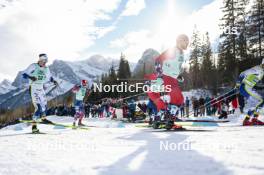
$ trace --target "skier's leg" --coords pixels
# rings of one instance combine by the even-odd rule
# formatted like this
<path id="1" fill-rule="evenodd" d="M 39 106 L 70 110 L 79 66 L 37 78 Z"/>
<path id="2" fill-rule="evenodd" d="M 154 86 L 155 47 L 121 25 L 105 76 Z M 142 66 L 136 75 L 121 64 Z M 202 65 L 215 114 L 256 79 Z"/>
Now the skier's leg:
<path id="1" fill-rule="evenodd" d="M 76 110 L 74 117 L 73 127 L 74 126 L 76 126 L 76 123 L 80 116 L 79 110 Z"/>
<path id="2" fill-rule="evenodd" d="M 46 118 L 47 105 L 47 101 L 44 89 L 42 89 L 39 94 L 39 100 L 41 111 L 41 115 L 40 113 L 41 118 L 41 122 L 47 124 L 52 124 L 52 122 Z"/>
<path id="3" fill-rule="evenodd" d="M 164 102 L 160 97 L 160 93 L 150 92 L 148 92 L 148 94 L 149 98 L 153 101 L 156 106 L 158 111 L 163 110 L 167 109 L 166 108 L 166 106 Z"/>
<path id="4" fill-rule="evenodd" d="M 84 125 L 82 123 L 83 118 L 85 117 L 84 108 L 83 101 L 81 104 L 80 102 L 79 114 L 79 118 L 78 125 L 80 126 Z"/>
<path id="5" fill-rule="evenodd" d="M 76 126 L 76 121 L 79 119 L 80 115 L 80 102 L 82 102 L 77 100 L 75 103 L 75 110 L 74 119 L 73 126 Z"/>
<path id="6" fill-rule="evenodd" d="M 239 87 L 239 91 L 242 96 L 246 98 L 247 102 L 248 110 L 246 117 L 247 117 L 251 118 L 249 117 L 254 113 L 251 111 L 254 109 L 250 106 L 252 106 L 250 103 L 251 99 L 250 101 L 251 98 L 255 99 L 252 97 L 251 96 L 248 91 L 247 91 L 245 86 L 247 85 L 243 84 Z"/>
<path id="7" fill-rule="evenodd" d="M 171 91 L 169 92 L 168 93 L 170 97 L 170 104 L 173 104 L 178 106 L 183 104 L 184 100 L 184 98 L 180 89 L 178 85 L 178 83 L 177 79 L 175 79 L 169 76 L 164 75 L 163 78 L 165 87 L 166 86 L 171 86 Z"/>
<path id="8" fill-rule="evenodd" d="M 40 104 L 33 103 L 33 105 L 35 109 L 35 111 L 32 118 L 33 122 L 32 123 L 32 132 L 34 133 L 39 132 L 38 128 L 37 127 L 37 120 L 40 119 L 41 113 L 41 108 Z"/>
<path id="9" fill-rule="evenodd" d="M 84 117 L 85 116 L 83 112 L 80 112 L 79 114 L 79 118 L 78 125 L 81 126 L 83 125 L 82 121 Z"/>
<path id="10" fill-rule="evenodd" d="M 249 87 L 246 85 L 245 86 L 245 90 L 249 95 L 255 99 L 254 101 L 255 101 L 254 107 L 255 105 L 254 111 L 258 111 L 260 107 L 261 108 L 263 105 L 263 99 L 261 95 L 254 89 Z"/>
<path id="11" fill-rule="evenodd" d="M 32 117 L 33 122 L 32 123 L 32 131 L 33 133 L 38 132 L 40 131 L 37 128 L 37 120 L 40 119 L 42 111 L 41 110 L 40 99 L 39 95 L 38 91 L 39 92 L 36 88 L 32 87 L 30 87 L 30 94 L 34 108 L 34 113 Z"/>

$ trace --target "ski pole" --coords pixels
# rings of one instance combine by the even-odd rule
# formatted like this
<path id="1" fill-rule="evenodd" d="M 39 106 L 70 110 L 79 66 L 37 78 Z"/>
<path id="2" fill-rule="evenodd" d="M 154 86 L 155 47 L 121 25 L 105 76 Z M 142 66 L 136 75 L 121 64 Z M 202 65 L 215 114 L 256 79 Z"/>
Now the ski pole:
<path id="1" fill-rule="evenodd" d="M 221 100 L 221 98 L 225 96 L 226 95 L 227 95 L 234 90 L 236 89 L 232 89 L 232 90 L 222 95 L 217 97 L 217 98 L 211 100 L 200 107 L 199 108 L 203 107 L 207 107 L 210 103 L 211 104 L 212 101 L 217 100 L 216 101 L 217 102 L 220 100 Z M 228 96 L 230 96 L 230 97 L 234 95 L 238 94 L 236 91 L 235 92 Z M 215 99 L 219 99 L 219 100 L 218 100 Z"/>
<path id="2" fill-rule="evenodd" d="M 232 89 L 226 93 L 223 94 L 219 96 L 214 99 L 213 99 L 203 105 L 206 106 L 208 104 L 209 104 L 214 100 L 218 99 L 226 95 L 236 89 L 234 88 Z"/>
<path id="3" fill-rule="evenodd" d="M 131 98 L 145 94 L 147 92 L 142 92 L 144 93 L 141 93 L 127 97 L 119 99 L 122 100 L 123 100 Z"/>

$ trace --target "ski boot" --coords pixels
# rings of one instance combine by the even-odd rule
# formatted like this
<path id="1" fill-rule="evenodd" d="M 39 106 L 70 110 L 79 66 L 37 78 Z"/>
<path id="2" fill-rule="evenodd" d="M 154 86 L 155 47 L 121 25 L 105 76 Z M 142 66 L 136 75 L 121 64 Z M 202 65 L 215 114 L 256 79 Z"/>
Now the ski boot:
<path id="1" fill-rule="evenodd" d="M 74 120 L 72 127 L 72 129 L 77 129 L 76 122 Z"/>
<path id="2" fill-rule="evenodd" d="M 166 130 L 176 129 L 175 128 L 175 127 L 178 128 L 178 127 L 181 128 L 181 126 L 179 125 L 175 125 L 174 122 L 178 121 L 182 121 L 182 120 L 178 118 L 179 111 L 179 107 L 175 105 L 169 105 L 169 107 L 165 116 L 166 116 L 165 119 L 165 126 Z"/>
<path id="3" fill-rule="evenodd" d="M 53 122 L 47 119 L 45 118 L 47 117 L 42 117 L 41 119 L 41 123 L 46 124 L 55 124 Z"/>
<path id="4" fill-rule="evenodd" d="M 161 122 L 160 121 L 160 117 L 159 116 L 155 116 L 153 121 L 152 124 L 153 129 L 159 129 Z"/>
<path id="5" fill-rule="evenodd" d="M 78 126 L 81 127 L 86 126 L 86 125 L 80 122 L 79 121 Z"/>
<path id="6" fill-rule="evenodd" d="M 180 125 L 175 124 L 172 128 L 174 130 L 187 130 L 184 128 Z"/>
<path id="7" fill-rule="evenodd" d="M 167 121 L 165 125 L 165 129 L 167 130 L 171 130 L 174 126 L 174 122 L 172 121 Z"/>
<path id="8" fill-rule="evenodd" d="M 35 134 L 36 134 L 40 133 L 39 129 L 38 129 L 36 124 L 33 124 L 32 127 L 32 133 Z"/>
<path id="9" fill-rule="evenodd" d="M 165 115 L 164 119 L 165 129 L 167 130 L 171 130 L 174 125 L 175 118 L 176 117 L 168 112 L 166 112 Z"/>

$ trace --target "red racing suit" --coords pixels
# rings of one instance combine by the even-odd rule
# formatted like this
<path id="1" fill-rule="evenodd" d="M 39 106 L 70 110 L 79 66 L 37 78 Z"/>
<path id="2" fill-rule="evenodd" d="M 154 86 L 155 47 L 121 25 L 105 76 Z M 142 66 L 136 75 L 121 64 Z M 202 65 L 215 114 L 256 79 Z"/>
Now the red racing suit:
<path id="1" fill-rule="evenodd" d="M 166 93 L 169 95 L 170 99 L 169 103 L 175 105 L 179 106 L 183 104 L 184 102 L 184 98 L 180 89 L 178 85 L 178 81 L 177 78 L 181 72 L 181 68 L 183 61 L 183 52 L 179 50 L 179 49 L 175 47 L 176 48 L 169 49 L 163 53 L 158 57 L 155 60 L 156 66 L 158 63 L 158 70 L 161 75 L 160 78 L 162 78 L 164 87 L 165 86 L 170 86 L 171 91 Z M 167 107 L 166 103 L 161 99 L 161 97 L 160 92 L 155 92 L 149 91 L 148 94 L 149 98 L 154 102 L 156 106 L 158 111 L 161 110 L 165 110 Z M 155 80 L 160 77 L 159 76 L 158 74 L 151 74 L 144 77 L 150 80 Z"/>

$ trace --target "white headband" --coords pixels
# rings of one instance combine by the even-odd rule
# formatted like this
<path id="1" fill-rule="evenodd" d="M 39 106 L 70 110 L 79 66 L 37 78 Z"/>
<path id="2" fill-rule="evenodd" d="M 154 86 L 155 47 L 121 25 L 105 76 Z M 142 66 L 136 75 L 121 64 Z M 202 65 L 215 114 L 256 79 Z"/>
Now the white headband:
<path id="1" fill-rule="evenodd" d="M 40 57 L 39 56 L 39 61 L 46 61 L 47 62 L 48 61 L 48 57 L 44 55 Z"/>

